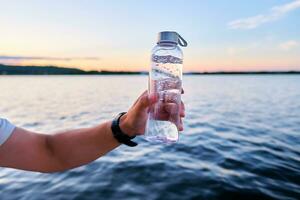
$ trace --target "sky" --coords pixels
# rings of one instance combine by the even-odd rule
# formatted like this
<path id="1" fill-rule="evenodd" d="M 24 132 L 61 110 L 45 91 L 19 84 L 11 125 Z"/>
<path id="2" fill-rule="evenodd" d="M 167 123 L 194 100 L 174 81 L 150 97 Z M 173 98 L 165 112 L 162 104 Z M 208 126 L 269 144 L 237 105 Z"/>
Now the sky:
<path id="1" fill-rule="evenodd" d="M 300 0 L 253 0 L 249 1 L 239 0 L 164 0 L 108 0 L 54 0 L 48 1 L 28 0 L 24 1 L 10 0 L 0 0 L 0 63 L 18 65 L 54 65 L 68 67 L 76 67 L 86 70 L 113 70 L 146 71 L 150 66 L 150 50 L 155 46 L 158 32 L 167 30 L 176 31 L 188 41 L 188 47 L 182 49 L 184 53 L 184 71 L 253 71 L 300 70 Z"/>

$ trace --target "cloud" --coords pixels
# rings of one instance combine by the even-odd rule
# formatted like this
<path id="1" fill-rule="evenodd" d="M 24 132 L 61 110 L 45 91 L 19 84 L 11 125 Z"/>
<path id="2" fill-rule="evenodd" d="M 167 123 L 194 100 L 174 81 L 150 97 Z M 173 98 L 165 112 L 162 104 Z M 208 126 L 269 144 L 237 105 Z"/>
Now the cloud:
<path id="1" fill-rule="evenodd" d="M 8 61 L 23 61 L 28 60 L 32 61 L 37 60 L 43 60 L 60 61 L 65 61 L 82 60 L 100 60 L 100 58 L 98 57 L 56 57 L 32 56 L 12 56 L 0 55 L 0 62 L 1 60 Z"/>
<path id="2" fill-rule="evenodd" d="M 254 16 L 246 18 L 240 19 L 235 20 L 228 23 L 228 27 L 231 29 L 253 29 L 263 24 L 274 21 L 282 17 L 288 13 L 289 12 L 296 9 L 300 8 L 300 0 L 296 0 L 289 3 L 278 6 L 272 7 L 270 11 L 269 12 L 265 14 L 261 14 Z"/>
<path id="3" fill-rule="evenodd" d="M 290 40 L 285 42 L 284 42 L 280 44 L 279 43 L 279 47 L 281 50 L 288 51 L 299 46 L 300 44 L 300 43 L 294 40 Z"/>

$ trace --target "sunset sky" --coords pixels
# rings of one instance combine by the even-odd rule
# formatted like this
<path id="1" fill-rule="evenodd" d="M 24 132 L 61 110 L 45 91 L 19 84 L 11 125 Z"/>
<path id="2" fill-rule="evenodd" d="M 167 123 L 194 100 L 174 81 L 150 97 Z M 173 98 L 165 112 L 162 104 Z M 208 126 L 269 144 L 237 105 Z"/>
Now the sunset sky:
<path id="1" fill-rule="evenodd" d="M 300 70 L 300 0 L 234 0 L 230 1 L 224 0 L 165 0 L 111 0 L 107 1 L 101 0 L 38 1 L 30 0 L 23 1 L 11 0 L 2 0 L 0 4 L 0 63 L 24 65 L 54 65 L 72 67 L 76 67 L 87 70 L 122 70 L 139 71 L 148 69 L 151 48 L 155 45 L 158 32 L 165 30 L 177 31 L 188 41 L 189 46 L 183 49 L 185 57 L 184 64 L 184 71 L 235 71 L 258 70 Z"/>

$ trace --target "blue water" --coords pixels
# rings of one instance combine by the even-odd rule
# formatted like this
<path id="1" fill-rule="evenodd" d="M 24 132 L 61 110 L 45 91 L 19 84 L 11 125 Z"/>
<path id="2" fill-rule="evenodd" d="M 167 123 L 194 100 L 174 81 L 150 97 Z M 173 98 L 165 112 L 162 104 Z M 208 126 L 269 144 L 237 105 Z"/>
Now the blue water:
<path id="1" fill-rule="evenodd" d="M 300 199 L 300 75 L 251 75 L 219 76 L 185 76 L 183 82 L 185 93 L 183 97 L 186 107 L 185 131 L 180 135 L 179 143 L 171 145 L 151 145 L 139 137 L 139 146 L 135 148 L 122 146 L 103 157 L 88 165 L 61 173 L 45 174 L 0 168 L 0 199 L 8 200 L 13 199 L 130 199 L 284 199 Z M 91 126 L 112 118 L 119 112 L 126 110 L 147 86 L 147 76 L 0 76 L 0 115 L 9 119 L 17 125 L 31 130 L 48 133 L 66 129 Z"/>

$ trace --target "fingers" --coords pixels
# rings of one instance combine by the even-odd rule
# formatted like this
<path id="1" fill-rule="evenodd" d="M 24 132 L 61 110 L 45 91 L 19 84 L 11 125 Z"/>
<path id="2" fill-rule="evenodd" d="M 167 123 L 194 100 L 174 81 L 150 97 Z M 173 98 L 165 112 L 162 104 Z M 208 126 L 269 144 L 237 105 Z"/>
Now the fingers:
<path id="1" fill-rule="evenodd" d="M 163 110 L 164 111 L 160 110 L 159 114 L 165 114 L 167 116 L 174 114 L 176 114 L 178 111 L 178 105 L 175 103 L 164 103 L 163 106 Z M 185 107 L 182 101 L 181 104 L 179 107 L 179 116 L 182 118 L 186 117 L 185 116 Z"/>
<path id="2" fill-rule="evenodd" d="M 178 117 L 178 105 L 175 103 L 168 103 L 164 105 L 164 110 L 168 113 L 166 121 L 167 120 L 173 122 L 177 127 L 179 131 L 183 131 L 183 127 L 182 116 L 183 118 L 185 114 L 184 111 L 184 106 L 180 113 L 180 117 Z"/>
<path id="3" fill-rule="evenodd" d="M 138 99 L 137 106 L 140 108 L 147 108 L 150 104 L 150 100 L 148 96 L 148 94 L 144 94 Z"/>
<path id="4" fill-rule="evenodd" d="M 178 129 L 179 131 L 183 131 L 183 125 L 182 118 L 180 118 L 180 122 L 178 126 Z"/>
<path id="5" fill-rule="evenodd" d="M 166 103 L 164 106 L 164 110 L 171 115 L 174 114 L 176 114 L 178 110 L 178 105 L 175 103 Z"/>
<path id="6" fill-rule="evenodd" d="M 185 116 L 185 111 L 183 103 L 180 104 L 182 105 L 179 105 L 175 103 L 159 103 L 156 108 L 156 112 L 154 112 L 154 117 L 156 120 L 169 121 L 173 123 L 177 126 L 178 130 L 181 131 L 183 130 L 183 123 L 181 118 Z M 177 112 L 180 111 L 180 113 Z"/>
<path id="7" fill-rule="evenodd" d="M 180 131 L 183 131 L 183 125 L 182 118 L 186 117 L 185 116 L 185 106 L 183 102 L 181 100 L 180 113 L 180 123 L 178 127 L 179 132 Z"/>
<path id="8" fill-rule="evenodd" d="M 183 102 L 181 100 L 180 113 L 180 117 L 185 117 L 185 106 Z"/>
<path id="9" fill-rule="evenodd" d="M 146 93 L 147 95 L 147 90 L 145 90 L 138 98 L 134 103 L 133 106 L 137 104 L 141 97 L 145 95 Z"/>
<path id="10" fill-rule="evenodd" d="M 145 90 L 142 94 L 134 104 L 135 105 L 139 108 L 141 109 L 145 109 L 149 107 L 150 105 L 154 104 L 157 100 L 157 96 L 155 95 L 148 95 L 148 92 L 146 91 Z"/>
<path id="11" fill-rule="evenodd" d="M 185 117 L 185 107 L 182 101 L 180 107 L 180 111 L 179 116 L 180 114 L 179 120 L 179 124 L 178 121 L 178 117 L 177 119 L 176 114 L 178 111 L 178 105 L 174 103 L 168 103 L 164 105 L 164 108 L 167 113 L 168 111 L 168 120 L 175 122 L 176 125 L 179 131 L 183 131 L 183 125 L 182 118 Z M 172 120 L 172 116 L 173 114 L 175 118 L 173 119 Z M 177 124 L 176 122 L 177 120 Z"/>

